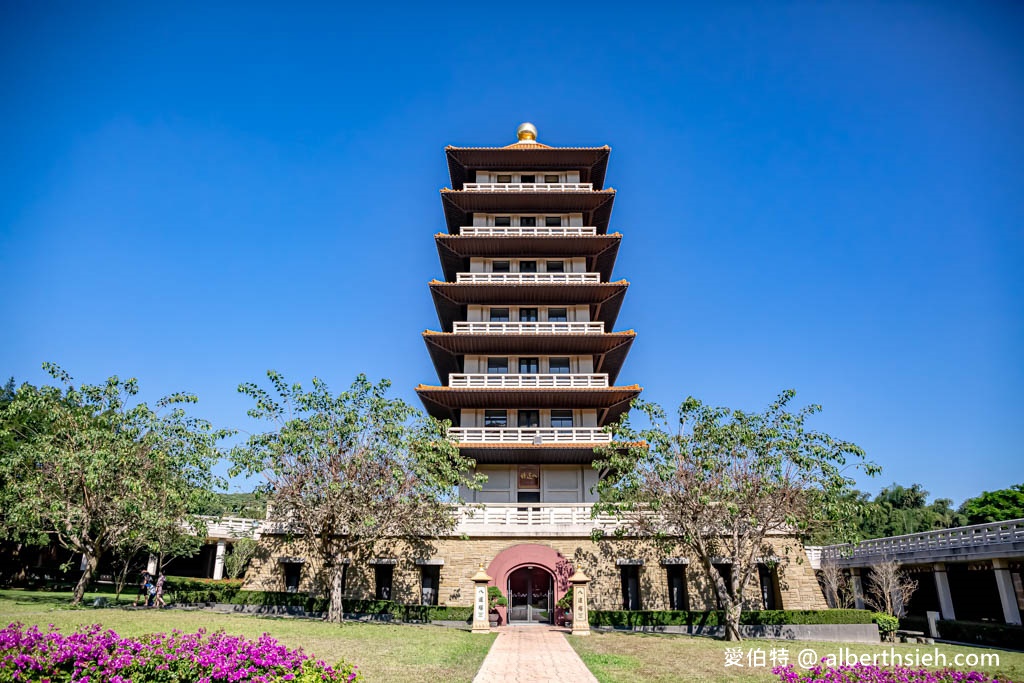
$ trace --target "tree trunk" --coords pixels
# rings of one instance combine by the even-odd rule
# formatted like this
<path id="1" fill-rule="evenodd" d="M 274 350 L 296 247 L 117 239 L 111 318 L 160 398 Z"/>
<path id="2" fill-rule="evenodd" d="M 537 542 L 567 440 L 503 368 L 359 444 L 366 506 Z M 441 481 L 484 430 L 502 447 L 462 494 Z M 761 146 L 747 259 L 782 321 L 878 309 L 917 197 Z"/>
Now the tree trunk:
<path id="1" fill-rule="evenodd" d="M 739 630 L 740 620 L 742 609 L 741 605 L 739 601 L 735 601 L 731 600 L 722 602 L 725 607 L 725 641 L 738 641 L 742 640 Z"/>
<path id="2" fill-rule="evenodd" d="M 97 569 L 100 558 L 85 552 L 86 566 L 74 590 L 72 604 L 74 606 L 80 605 L 83 599 L 86 589 Z"/>
<path id="3" fill-rule="evenodd" d="M 343 579 L 344 565 L 340 563 L 335 563 L 330 568 L 330 577 L 331 581 L 330 590 L 330 600 L 327 618 L 327 621 L 333 623 L 341 623 L 344 617 L 343 606 L 343 598 L 342 583 Z"/>
<path id="4" fill-rule="evenodd" d="M 119 600 L 126 582 L 131 566 L 131 561 L 130 558 L 124 562 L 122 569 L 116 580 L 115 587 L 115 602 Z"/>

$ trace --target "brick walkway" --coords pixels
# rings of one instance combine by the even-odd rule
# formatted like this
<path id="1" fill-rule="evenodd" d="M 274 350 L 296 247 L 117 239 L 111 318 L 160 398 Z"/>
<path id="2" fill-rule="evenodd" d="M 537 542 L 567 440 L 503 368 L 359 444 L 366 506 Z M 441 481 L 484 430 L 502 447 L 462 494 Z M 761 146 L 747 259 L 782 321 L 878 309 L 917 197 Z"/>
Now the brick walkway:
<path id="1" fill-rule="evenodd" d="M 535 626 L 506 626 L 498 628 L 498 635 L 473 682 L 473 683 L 597 683 L 596 678 L 590 673 L 564 636 L 565 630 L 539 625 Z"/>

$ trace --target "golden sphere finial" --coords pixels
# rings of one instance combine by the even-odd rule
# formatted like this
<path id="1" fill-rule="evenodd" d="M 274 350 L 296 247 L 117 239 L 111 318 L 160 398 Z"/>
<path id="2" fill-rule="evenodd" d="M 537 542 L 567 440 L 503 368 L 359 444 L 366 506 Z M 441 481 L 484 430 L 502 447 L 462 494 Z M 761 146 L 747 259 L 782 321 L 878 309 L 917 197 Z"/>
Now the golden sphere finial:
<path id="1" fill-rule="evenodd" d="M 522 142 L 535 142 L 537 138 L 537 129 L 532 123 L 524 122 L 517 127 L 517 134 L 518 140 Z"/>

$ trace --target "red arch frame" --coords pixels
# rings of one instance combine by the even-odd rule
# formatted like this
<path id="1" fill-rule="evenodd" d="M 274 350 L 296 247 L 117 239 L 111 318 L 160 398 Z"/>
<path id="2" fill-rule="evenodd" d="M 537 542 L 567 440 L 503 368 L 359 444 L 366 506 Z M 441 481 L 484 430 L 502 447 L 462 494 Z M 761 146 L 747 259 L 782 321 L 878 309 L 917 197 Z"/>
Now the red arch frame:
<path id="1" fill-rule="evenodd" d="M 516 570 L 529 565 L 539 566 L 545 570 L 553 577 L 554 583 L 553 597 L 555 601 L 563 597 L 569 588 L 568 579 L 573 573 L 572 563 L 565 556 L 549 546 L 539 544 L 528 543 L 514 545 L 500 552 L 487 567 L 487 574 L 493 578 L 489 584 L 499 587 L 504 595 L 507 591 L 509 576 Z M 507 623 L 507 611 L 505 607 L 497 607 L 502 623 Z"/>

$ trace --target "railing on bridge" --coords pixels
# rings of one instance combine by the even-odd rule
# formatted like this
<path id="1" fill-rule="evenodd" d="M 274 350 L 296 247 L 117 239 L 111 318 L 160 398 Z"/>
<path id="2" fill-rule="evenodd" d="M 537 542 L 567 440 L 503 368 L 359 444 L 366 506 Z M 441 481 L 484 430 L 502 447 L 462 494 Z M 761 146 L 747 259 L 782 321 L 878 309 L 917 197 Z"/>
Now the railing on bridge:
<path id="1" fill-rule="evenodd" d="M 1024 544 L 1024 518 L 868 540 L 855 544 L 846 544 L 807 548 L 809 559 L 813 550 L 819 551 L 820 562 L 840 562 L 850 566 L 884 558 L 896 560 L 911 559 L 927 561 L 929 555 L 934 555 L 936 559 L 961 551 L 996 550 L 1001 546 L 1016 543 Z M 816 566 L 812 559 L 811 566 Z"/>

